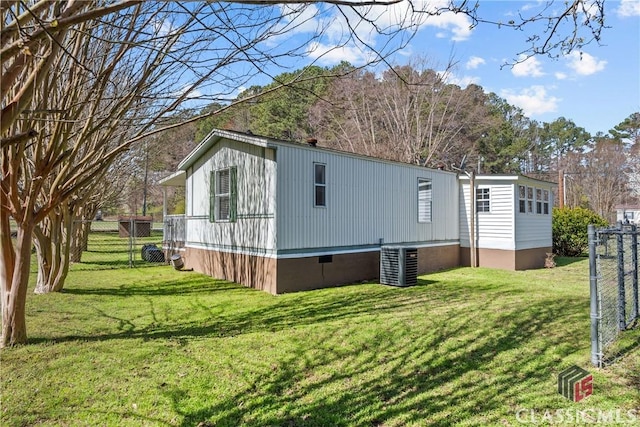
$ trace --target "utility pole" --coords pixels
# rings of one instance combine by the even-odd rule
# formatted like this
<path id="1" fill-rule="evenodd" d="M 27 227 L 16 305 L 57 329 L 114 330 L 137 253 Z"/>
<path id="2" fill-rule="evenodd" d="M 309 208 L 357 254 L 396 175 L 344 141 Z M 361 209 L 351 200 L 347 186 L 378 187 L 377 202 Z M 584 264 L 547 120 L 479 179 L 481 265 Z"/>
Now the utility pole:
<path id="1" fill-rule="evenodd" d="M 558 197 L 559 201 L 558 201 L 560 209 L 564 208 L 565 202 L 565 197 L 564 176 L 564 172 L 562 169 L 558 169 Z"/>
<path id="2" fill-rule="evenodd" d="M 144 176 L 143 199 L 142 216 L 146 216 L 147 206 L 147 192 L 148 170 L 149 155 L 148 148 L 148 144 L 145 140 L 144 150 L 145 148 L 145 163 Z"/>

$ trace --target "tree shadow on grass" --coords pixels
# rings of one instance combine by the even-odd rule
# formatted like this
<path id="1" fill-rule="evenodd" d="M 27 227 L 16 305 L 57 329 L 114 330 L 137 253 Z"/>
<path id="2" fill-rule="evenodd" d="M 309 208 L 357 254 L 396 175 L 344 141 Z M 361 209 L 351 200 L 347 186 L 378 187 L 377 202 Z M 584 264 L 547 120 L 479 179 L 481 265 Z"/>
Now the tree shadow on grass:
<path id="1" fill-rule="evenodd" d="M 79 295 L 92 295 L 121 297 L 142 296 L 169 296 L 173 295 L 178 296 L 190 294 L 207 294 L 224 291 L 229 292 L 235 291 L 239 292 L 244 290 L 236 284 L 229 282 L 216 280 L 200 275 L 194 275 L 188 278 L 182 278 L 176 280 L 156 281 L 151 285 L 138 285 L 124 284 L 117 287 L 86 287 L 78 288 L 72 287 L 64 288 L 62 292 L 66 294 Z"/>
<path id="2" fill-rule="evenodd" d="M 140 328 L 131 327 L 112 333 L 96 335 L 69 335 L 45 341 L 62 342 L 75 340 L 98 341 L 127 338 L 148 340 L 167 339 L 189 339 L 197 337 L 228 337 L 257 332 L 273 332 L 284 329 L 354 317 L 373 310 L 380 313 L 396 309 L 403 306 L 409 308 L 417 303 L 405 298 L 388 298 L 389 291 L 381 287 L 379 292 L 369 292 L 344 296 L 313 295 L 313 290 L 302 298 L 287 299 L 264 295 L 271 300 L 263 306 L 252 308 L 249 304 L 246 309 L 235 311 L 230 314 L 213 314 L 205 321 L 183 321 L 178 324 L 160 325 L 154 324 Z M 221 290 L 227 292 L 247 292 L 247 289 L 231 283 L 215 285 L 206 292 Z M 132 324 L 129 319 L 116 317 L 113 313 L 106 313 L 95 305 L 96 314 L 114 320 L 118 320 L 119 324 Z M 215 307 L 202 307 L 195 309 L 204 310 L 214 310 Z M 129 291 L 123 289 L 122 297 L 126 296 Z M 31 342 L 38 342 L 38 338 L 32 338 Z M 162 292 L 161 288 L 151 292 Z"/>
<path id="3" fill-rule="evenodd" d="M 260 355 L 242 354 L 239 363 L 226 366 L 223 374 L 245 379 L 224 394 L 197 398 L 186 380 L 171 379 L 159 387 L 159 393 L 170 403 L 182 426 L 195 426 L 204 422 L 218 426 L 276 426 L 427 425 L 445 426 L 477 419 L 477 425 L 515 424 L 515 410 L 521 401 L 554 402 L 555 390 L 554 379 L 564 358 L 585 346 L 581 334 L 550 334 L 560 323 L 577 324 L 586 320 L 583 301 L 572 297 L 552 297 L 531 302 L 523 298 L 523 291 L 483 283 L 459 285 L 421 278 L 417 287 L 399 288 L 373 284 L 307 292 L 276 297 L 226 282 L 217 282 L 199 274 L 194 281 L 178 286 L 170 281 L 156 283 L 147 289 L 144 285 L 99 289 L 69 289 L 65 292 L 81 295 L 143 296 L 153 314 L 156 296 L 187 296 L 198 310 L 212 310 L 207 320 L 158 324 L 140 327 L 121 310 L 117 315 L 94 305 L 97 315 L 119 322 L 119 330 L 106 334 L 68 335 L 55 339 L 39 340 L 54 343 L 74 340 L 103 341 L 118 339 L 168 340 L 184 345 L 201 337 L 222 338 L 262 332 L 274 333 L 299 327 L 301 333 L 287 336 L 287 349 L 261 361 Z M 259 304 L 248 303 L 243 310 L 216 313 L 215 299 L 202 299 L 198 290 L 204 287 L 206 293 L 220 291 L 259 294 Z M 180 352 L 194 369 L 209 372 L 215 366 L 189 352 Z M 352 334 L 361 338 L 344 346 L 344 337 Z M 515 408 L 513 417 L 504 421 L 505 408 Z M 371 321 L 380 317 L 381 328 L 371 328 Z M 257 338 L 263 340 L 278 339 L 275 333 Z M 541 355 L 549 348 L 555 348 L 553 356 Z M 218 304 L 223 306 L 228 300 L 221 299 Z M 499 363 L 501 368 L 488 366 Z"/>
<path id="4" fill-rule="evenodd" d="M 32 337 L 29 342 L 63 342 L 76 340 L 99 341 L 124 338 L 150 340 L 180 338 L 237 336 L 243 334 L 267 331 L 273 332 L 294 327 L 313 325 L 357 317 L 366 314 L 380 314 L 417 309 L 426 310 L 451 304 L 458 306 L 468 300 L 470 293 L 483 291 L 481 286 L 475 286 L 475 291 L 465 287 L 454 287 L 426 279 L 420 279 L 419 285 L 410 287 L 395 287 L 376 284 L 347 287 L 341 290 L 327 289 L 278 296 L 274 296 L 228 282 L 213 280 L 205 276 L 194 275 L 192 280 L 176 282 L 171 281 L 157 282 L 152 286 L 138 285 L 122 285 L 116 288 L 66 288 L 63 294 L 129 297 L 136 296 L 169 296 L 184 297 L 190 295 L 209 295 L 223 290 L 226 296 L 231 292 L 240 294 L 257 291 L 262 302 L 256 306 L 249 304 L 227 314 L 224 309 L 225 299 L 213 299 L 202 305 L 196 299 L 191 299 L 195 309 L 205 314 L 206 320 L 191 321 L 180 318 L 163 323 L 154 322 L 146 326 L 132 326 L 106 334 L 81 334 L 61 336 L 51 339 Z M 111 313 L 105 314 L 97 302 L 92 306 L 95 313 L 111 320 L 117 319 L 119 324 L 133 325 L 131 319 Z M 493 294 L 512 295 L 520 292 L 515 290 L 504 290 Z M 147 301 L 152 315 L 154 300 L 148 297 Z"/>
<path id="5" fill-rule="evenodd" d="M 558 313 L 569 319 L 581 316 L 582 307 L 571 300 L 555 299 L 530 305 L 524 310 L 514 310 L 495 315 L 488 331 L 479 329 L 474 316 L 446 318 L 428 333 L 408 328 L 402 319 L 388 323 L 384 331 L 376 331 L 365 349 L 344 350 L 328 333 L 313 334 L 298 343 L 294 351 L 274 360 L 244 387 L 240 386 L 231 396 L 197 409 L 191 409 L 188 391 L 178 384 L 170 385 L 163 393 L 171 401 L 175 411 L 183 417 L 182 426 L 193 426 L 206 421 L 217 426 L 328 426 L 407 424 L 448 426 L 468 420 L 479 414 L 488 414 L 483 424 L 501 424 L 497 413 L 531 394 L 540 393 L 540 384 L 548 384 L 548 388 L 542 387 L 544 394 L 555 396 L 555 385 L 549 373 L 556 373 L 563 368 L 557 363 L 581 346 L 578 339 L 568 343 L 566 335 L 552 338 L 548 344 L 561 348 L 555 358 L 543 358 L 535 351 L 521 352 L 517 364 L 503 367 L 502 374 L 489 376 L 484 373 L 493 361 L 524 348 L 532 348 L 532 342 L 558 319 Z M 326 366 L 340 366 L 340 370 L 328 371 Z M 489 301 L 483 307 L 490 310 Z M 193 359 L 195 365 L 203 362 Z"/>

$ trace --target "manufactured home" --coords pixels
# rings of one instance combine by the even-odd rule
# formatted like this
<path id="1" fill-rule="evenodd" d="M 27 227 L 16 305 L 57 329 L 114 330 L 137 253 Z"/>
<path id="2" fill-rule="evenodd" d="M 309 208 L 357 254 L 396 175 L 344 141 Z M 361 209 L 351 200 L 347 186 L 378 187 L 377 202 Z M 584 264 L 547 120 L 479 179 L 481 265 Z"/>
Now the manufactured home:
<path id="1" fill-rule="evenodd" d="M 640 225 L 640 205 L 619 205 L 615 207 L 616 211 L 616 220 L 626 224 L 631 224 Z"/>
<path id="2" fill-rule="evenodd" d="M 471 248 L 475 248 L 476 266 L 498 268 L 512 270 L 520 270 L 544 267 L 544 263 L 548 253 L 552 253 L 552 222 L 553 192 L 557 184 L 516 175 L 481 175 L 474 177 L 475 185 L 474 197 L 471 197 L 470 176 L 460 176 L 460 240 L 462 265 L 471 265 Z M 472 234 L 470 212 L 475 211 L 474 229 Z M 475 245 L 470 244 L 473 235 Z"/>
<path id="3" fill-rule="evenodd" d="M 468 258 L 468 231 L 461 225 L 468 214 L 463 181 L 454 173 L 333 150 L 310 144 L 292 143 L 244 133 L 215 129 L 179 164 L 178 172 L 163 180 L 163 185 L 185 186 L 186 199 L 185 215 L 180 217 L 167 216 L 165 223 L 165 249 L 179 252 L 187 266 L 215 277 L 240 283 L 275 294 L 377 279 L 381 276 L 381 248 L 409 248 L 417 252 L 417 274 L 459 266 Z M 537 262 L 525 263 L 526 251 L 535 247 L 535 254 L 551 249 L 546 237 L 538 242 L 528 241 L 526 225 L 519 226 L 525 219 L 511 212 L 509 230 L 505 232 L 514 242 L 494 247 L 489 234 L 484 234 L 483 227 L 492 227 L 496 223 L 483 213 L 478 213 L 479 245 L 482 250 L 503 249 L 517 253 L 519 260 L 499 266 L 510 269 L 537 266 Z M 485 181 L 492 186 L 489 210 L 499 222 L 502 208 L 501 186 L 512 186 L 511 203 L 518 207 L 518 185 L 533 185 L 521 177 L 510 177 L 511 181 Z M 550 237 L 550 213 L 529 219 L 534 226 L 538 219 L 547 219 L 548 233 Z M 540 189 L 548 192 L 551 184 L 539 184 L 533 191 Z M 486 252 L 482 251 L 480 265 L 490 265 L 483 262 Z"/>

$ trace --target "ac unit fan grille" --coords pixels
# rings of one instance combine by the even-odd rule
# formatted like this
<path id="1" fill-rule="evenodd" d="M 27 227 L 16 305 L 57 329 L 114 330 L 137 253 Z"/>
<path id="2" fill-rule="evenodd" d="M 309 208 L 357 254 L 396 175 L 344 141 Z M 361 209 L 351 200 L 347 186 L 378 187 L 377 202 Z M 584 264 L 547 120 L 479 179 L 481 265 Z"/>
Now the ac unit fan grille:
<path id="1" fill-rule="evenodd" d="M 413 248 L 382 247 L 380 259 L 380 283 L 395 286 L 409 286 L 417 284 L 417 276 L 418 264 L 417 249 Z"/>

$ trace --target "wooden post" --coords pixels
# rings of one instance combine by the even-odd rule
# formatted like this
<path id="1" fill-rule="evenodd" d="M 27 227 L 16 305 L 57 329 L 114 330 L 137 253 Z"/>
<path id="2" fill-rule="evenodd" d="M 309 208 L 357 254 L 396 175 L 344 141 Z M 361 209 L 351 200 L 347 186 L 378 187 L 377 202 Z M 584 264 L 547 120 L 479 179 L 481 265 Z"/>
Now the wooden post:
<path id="1" fill-rule="evenodd" d="M 475 172 L 472 170 L 469 176 L 470 180 L 470 253 L 470 263 L 472 268 L 477 267 L 476 246 L 476 240 L 475 219 L 477 214 L 476 211 L 475 181 Z"/>

